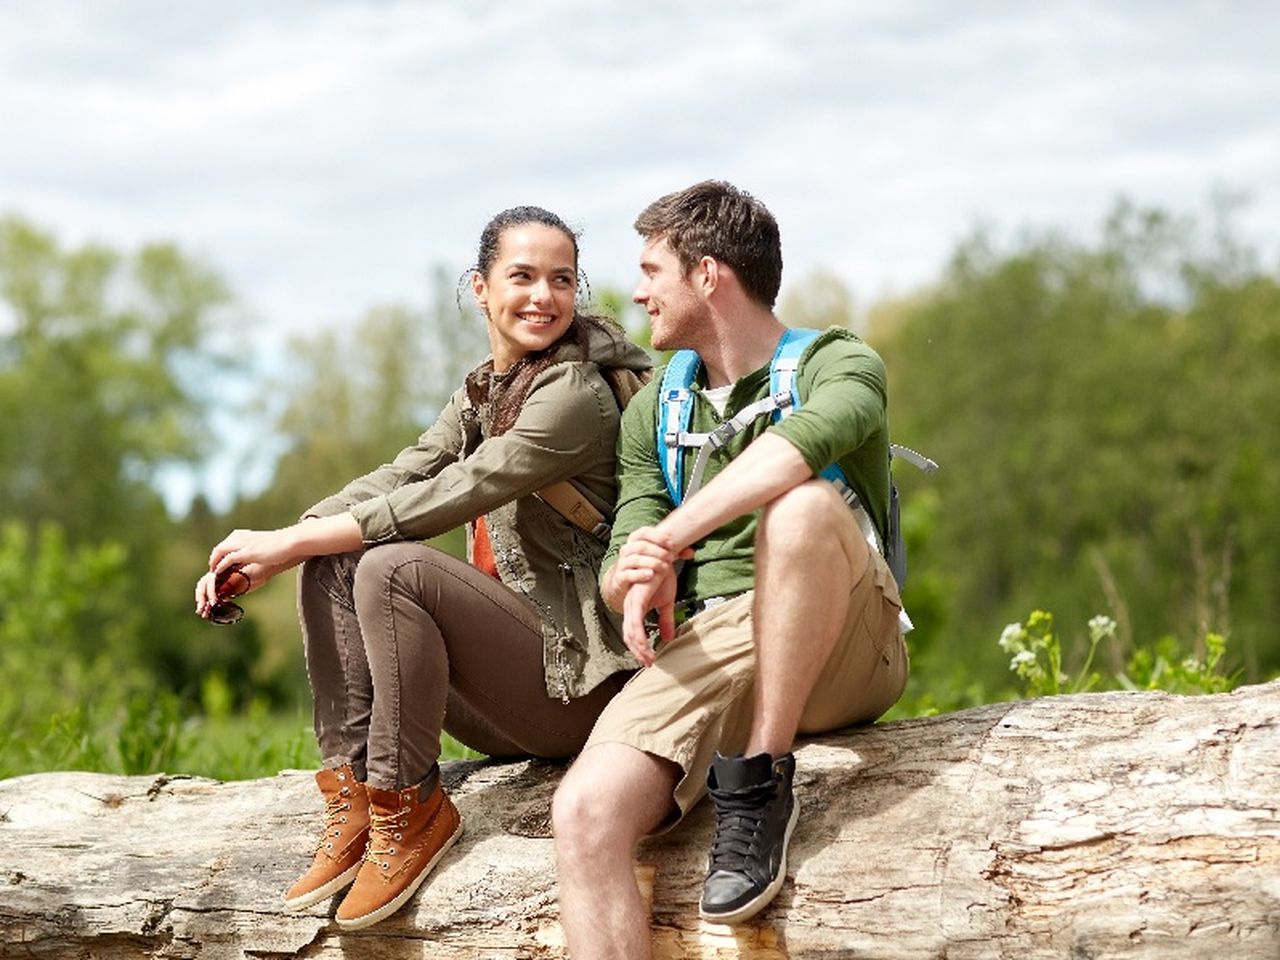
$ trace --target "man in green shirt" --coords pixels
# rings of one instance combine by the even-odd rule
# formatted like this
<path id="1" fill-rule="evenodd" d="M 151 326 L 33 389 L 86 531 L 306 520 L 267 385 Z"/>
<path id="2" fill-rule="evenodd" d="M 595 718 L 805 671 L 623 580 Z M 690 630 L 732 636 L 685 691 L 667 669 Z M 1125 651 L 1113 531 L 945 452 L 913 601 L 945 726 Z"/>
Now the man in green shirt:
<path id="1" fill-rule="evenodd" d="M 632 870 L 635 846 L 644 835 L 677 822 L 708 789 L 715 805 L 716 822 L 701 906 L 704 919 L 739 924 L 766 907 L 785 880 L 787 845 L 799 811 L 792 792 L 794 736 L 874 720 L 898 699 L 906 682 L 905 619 L 892 575 L 882 555 L 889 501 L 885 370 L 877 354 L 847 331 L 831 329 L 810 342 L 798 365 L 800 409 L 779 421 L 759 418 L 711 456 L 700 488 L 676 505 L 662 473 L 663 441 L 659 439 L 660 376 L 637 394 L 624 414 L 618 445 L 619 495 L 612 540 L 601 570 L 601 593 L 624 617 L 624 639 L 643 667 L 606 709 L 581 755 L 562 782 L 553 805 L 563 925 L 574 958 L 650 956 L 647 915 Z M 649 312 L 654 348 L 694 350 L 702 363 L 692 389 L 690 433 L 706 433 L 770 391 L 769 366 L 786 330 L 772 311 L 782 276 L 778 224 L 763 204 L 729 184 L 710 180 L 661 198 L 639 215 L 641 281 L 633 297 Z M 838 461 L 859 503 L 855 509 L 818 472 Z M 656 650 L 645 622 L 650 611 L 657 615 Z M 688 477 L 697 450 L 684 453 Z"/>

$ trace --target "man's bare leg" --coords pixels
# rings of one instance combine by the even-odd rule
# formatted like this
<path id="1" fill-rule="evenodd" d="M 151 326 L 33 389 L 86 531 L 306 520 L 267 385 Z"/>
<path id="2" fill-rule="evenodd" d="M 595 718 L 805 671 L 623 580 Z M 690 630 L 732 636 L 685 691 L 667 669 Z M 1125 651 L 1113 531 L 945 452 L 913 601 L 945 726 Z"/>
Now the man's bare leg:
<path id="1" fill-rule="evenodd" d="M 552 809 L 560 898 L 561 920 L 573 960 L 604 960 L 610 958 L 645 960 L 652 955 L 648 909 L 639 893 L 634 870 L 636 844 L 666 818 L 673 807 L 673 793 L 682 771 L 673 763 L 621 743 L 601 743 L 585 750 L 569 770 L 554 797 Z"/>
<path id="2" fill-rule="evenodd" d="M 753 723 L 745 754 L 750 756 L 763 752 L 777 757 L 789 752 L 808 698 L 839 637 L 848 613 L 844 598 L 869 561 L 869 546 L 860 553 L 856 548 L 865 540 L 833 535 L 837 524 L 852 524 L 852 513 L 829 482 L 815 479 L 797 487 L 768 504 L 761 519 L 756 542 L 756 589 L 753 614 L 757 666 Z M 846 543 L 854 539 L 854 556 L 850 556 Z"/>
<path id="3" fill-rule="evenodd" d="M 850 511 L 828 482 L 822 480 L 803 483 L 767 504 L 756 536 L 756 590 L 753 608 L 753 637 L 756 662 L 752 728 L 743 757 L 715 757 L 707 782 L 717 816 L 700 911 L 703 918 L 726 924 L 743 923 L 771 903 L 785 881 L 787 848 L 799 814 L 792 790 L 795 765 L 790 750 L 807 701 L 831 655 L 846 620 L 851 580 L 859 555 Z"/>

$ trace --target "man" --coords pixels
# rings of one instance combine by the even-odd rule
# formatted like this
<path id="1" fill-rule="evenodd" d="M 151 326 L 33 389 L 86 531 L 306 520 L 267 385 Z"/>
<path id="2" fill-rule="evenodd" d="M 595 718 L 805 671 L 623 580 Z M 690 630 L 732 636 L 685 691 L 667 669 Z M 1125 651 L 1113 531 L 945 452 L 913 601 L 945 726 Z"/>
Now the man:
<path id="1" fill-rule="evenodd" d="M 659 440 L 660 378 L 638 393 L 625 412 L 619 440 L 619 496 L 612 541 L 602 566 L 601 591 L 609 605 L 624 614 L 624 639 L 643 667 L 607 708 L 553 800 L 562 919 L 574 958 L 650 956 L 648 920 L 633 874 L 634 847 L 645 834 L 678 821 L 708 788 L 715 806 L 716 823 L 701 903 L 702 917 L 721 923 L 741 923 L 765 907 L 784 882 L 787 844 L 796 819 L 791 748 L 796 732 L 819 732 L 876 718 L 900 697 L 908 671 L 898 590 L 878 546 L 884 539 L 889 502 L 885 372 L 880 357 L 850 333 L 832 328 L 810 343 L 797 370 L 801 407 L 778 422 L 759 418 L 709 458 L 700 488 L 677 506 L 663 473 L 664 442 Z M 635 224 L 644 241 L 635 298 L 649 313 L 654 348 L 692 348 L 702 363 L 691 392 L 691 433 L 707 432 L 769 393 L 770 362 L 786 330 L 772 312 L 782 275 L 778 224 L 763 204 L 727 183 L 708 181 L 662 198 L 643 210 Z M 837 461 L 860 500 L 856 510 L 818 472 Z M 655 611 L 660 641 L 655 652 L 644 622 Z M 681 451 L 689 478 L 698 450 Z"/>

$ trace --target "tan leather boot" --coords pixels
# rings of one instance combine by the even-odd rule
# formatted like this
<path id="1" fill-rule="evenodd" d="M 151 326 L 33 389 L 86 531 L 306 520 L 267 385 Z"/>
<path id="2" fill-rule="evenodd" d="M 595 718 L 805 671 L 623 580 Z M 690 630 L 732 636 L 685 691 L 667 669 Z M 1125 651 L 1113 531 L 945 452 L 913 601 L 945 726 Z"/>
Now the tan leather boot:
<path id="1" fill-rule="evenodd" d="M 284 910 L 300 910 L 335 894 L 353 882 L 357 875 L 367 844 L 369 833 L 369 806 L 365 785 L 355 780 L 352 767 L 345 765 L 336 769 L 319 771 L 314 778 L 325 800 L 325 827 L 316 849 L 312 865 L 284 895 Z"/>
<path id="2" fill-rule="evenodd" d="M 419 785 L 392 792 L 368 787 L 370 810 L 370 837 L 367 851 L 354 885 L 342 902 L 336 914 L 337 923 L 344 929 L 356 929 L 376 923 L 398 910 L 415 892 L 436 864 L 462 833 L 462 823 L 457 809 L 438 783 L 424 799 Z"/>

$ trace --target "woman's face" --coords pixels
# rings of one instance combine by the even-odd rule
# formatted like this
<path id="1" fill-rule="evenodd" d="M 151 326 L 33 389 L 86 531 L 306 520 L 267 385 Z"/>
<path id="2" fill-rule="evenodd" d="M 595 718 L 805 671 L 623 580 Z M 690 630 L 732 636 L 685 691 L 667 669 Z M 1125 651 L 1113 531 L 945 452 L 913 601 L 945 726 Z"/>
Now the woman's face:
<path id="1" fill-rule="evenodd" d="M 537 222 L 510 226 L 500 236 L 497 255 L 485 276 L 473 275 L 473 291 L 478 303 L 488 318 L 488 329 L 495 372 L 504 372 L 529 353 L 546 348 L 563 336 L 573 319 L 577 273 L 572 239 L 561 230 Z"/>

